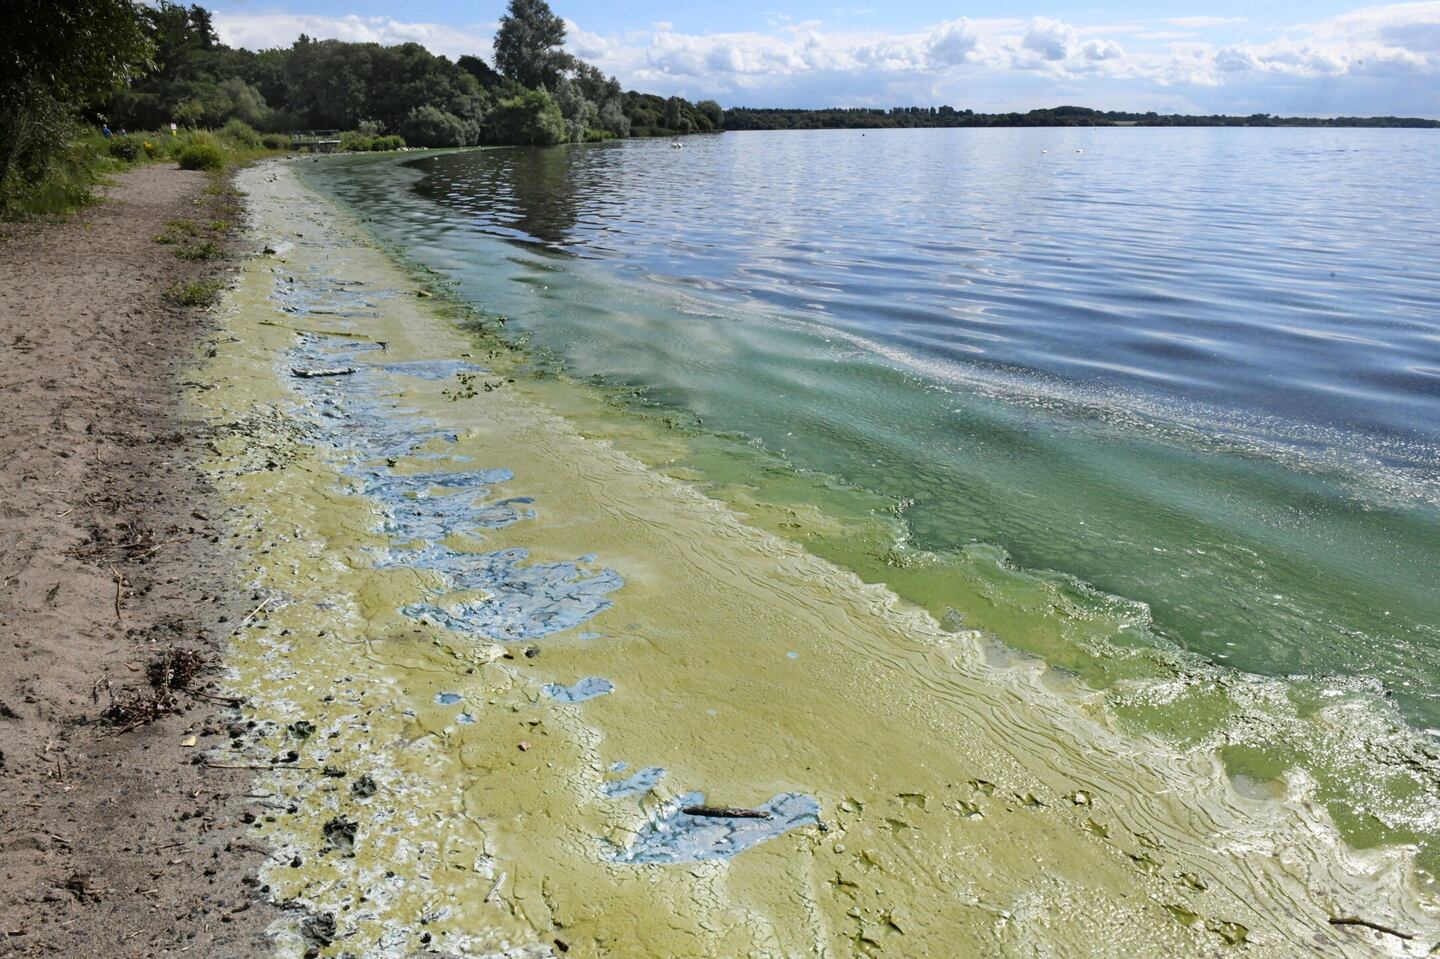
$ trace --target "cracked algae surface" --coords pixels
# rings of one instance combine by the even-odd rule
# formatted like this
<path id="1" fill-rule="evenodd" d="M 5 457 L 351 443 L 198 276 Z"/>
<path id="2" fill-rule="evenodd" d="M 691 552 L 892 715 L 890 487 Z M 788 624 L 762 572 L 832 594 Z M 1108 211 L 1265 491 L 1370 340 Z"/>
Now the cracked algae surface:
<path id="1" fill-rule="evenodd" d="M 228 300 L 197 401 L 214 430 L 213 474 L 231 506 L 232 543 L 252 572 L 256 611 L 237 629 L 229 667 L 258 735 L 222 751 L 225 760 L 260 765 L 258 838 L 274 850 L 261 878 L 291 917 L 274 928 L 279 956 L 1100 956 L 1423 954 L 1440 927 L 1407 885 L 1399 855 L 1346 851 L 1323 816 L 1300 799 L 1240 796 L 1215 763 L 1110 729 L 1086 694 L 1056 687 L 1030 659 L 998 654 L 973 633 L 942 630 L 929 615 L 745 521 L 685 483 L 647 468 L 601 437 L 578 432 L 544 397 L 507 350 L 466 332 L 345 215 L 301 185 L 286 164 L 246 170 L 254 250 Z M 1420 936 L 1412 942 L 1327 921 L 1358 914 Z M 753 811 L 742 818 L 685 813 L 700 805 Z"/>

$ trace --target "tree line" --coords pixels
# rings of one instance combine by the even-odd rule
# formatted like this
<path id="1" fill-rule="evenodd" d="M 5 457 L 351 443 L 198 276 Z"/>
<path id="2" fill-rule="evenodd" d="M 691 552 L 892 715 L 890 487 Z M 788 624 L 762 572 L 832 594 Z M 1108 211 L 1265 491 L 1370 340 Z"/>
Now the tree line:
<path id="1" fill-rule="evenodd" d="M 411 145 L 432 147 L 486 144 L 550 144 L 642 135 L 669 135 L 720 130 L 724 113 L 713 100 L 700 103 L 623 91 L 619 82 L 564 50 L 565 25 L 544 0 L 511 0 L 494 42 L 493 65 L 475 54 L 452 61 L 415 43 L 388 46 L 301 37 L 289 47 L 255 52 L 220 44 L 209 10 L 165 1 L 134 9 L 154 51 L 152 69 L 89 105 L 116 126 L 151 128 L 170 124 L 217 127 L 235 117 L 262 131 L 367 129 L 376 134 L 399 134 Z"/>
<path id="2" fill-rule="evenodd" d="M 725 113 L 725 127 L 729 130 L 774 130 L 1064 126 L 1182 126 L 1393 127 L 1440 128 L 1440 120 L 1397 117 L 1282 117 L 1264 113 L 1245 116 L 1160 114 L 1155 112 L 1102 111 L 1078 106 L 1064 106 L 1032 110 L 1027 112 L 981 113 L 949 106 L 929 107 L 790 109 L 778 108 L 732 108 Z"/>
<path id="3" fill-rule="evenodd" d="M 401 137 L 411 146 L 440 147 L 486 144 L 553 144 L 635 136 L 665 136 L 719 131 L 725 118 L 718 103 L 624 91 L 617 80 L 564 50 L 565 22 L 542 0 L 511 0 L 497 33 L 490 63 L 477 54 L 450 60 L 413 43 L 388 46 L 301 37 L 289 47 L 255 52 L 221 44 L 208 9 L 165 0 L 6 0 L 6 28 L 0 31 L 0 208 L 11 198 L 36 189 L 70 158 L 82 125 L 119 129 L 216 128 L 240 123 L 267 133 L 322 129 L 358 132 L 374 141 Z"/>

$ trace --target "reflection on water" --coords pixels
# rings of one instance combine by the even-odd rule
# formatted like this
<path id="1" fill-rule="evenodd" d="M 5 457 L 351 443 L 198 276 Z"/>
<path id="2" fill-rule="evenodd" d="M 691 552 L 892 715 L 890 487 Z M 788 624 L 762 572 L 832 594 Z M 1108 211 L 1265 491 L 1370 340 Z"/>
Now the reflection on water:
<path id="1" fill-rule="evenodd" d="M 1432 197 L 1440 168 L 1427 135 L 1413 131 L 1019 130 L 727 135 L 700 139 L 684 152 L 641 141 L 572 150 L 467 152 L 427 158 L 405 167 L 372 159 L 314 165 L 305 174 L 370 217 L 374 228 L 580 375 L 643 391 L 638 402 L 684 424 L 702 424 L 687 463 L 730 499 L 752 498 L 755 518 L 816 510 L 838 521 L 838 530 L 778 515 L 774 527 L 959 624 L 983 629 L 1096 685 L 1113 685 L 1112 709 L 1153 731 L 1217 744 L 1236 775 L 1263 780 L 1294 764 L 1325 768 L 1355 829 L 1429 829 L 1435 784 L 1421 745 L 1404 747 L 1402 785 L 1374 772 L 1375 742 L 1394 733 L 1386 702 L 1396 703 L 1417 730 L 1440 725 L 1440 594 L 1431 583 L 1440 562 L 1440 272 L 1429 253 L 1440 227 Z M 1128 693 L 1122 681 L 1188 670 L 1169 657 L 1171 646 L 1282 685 L 1224 679 Z"/>

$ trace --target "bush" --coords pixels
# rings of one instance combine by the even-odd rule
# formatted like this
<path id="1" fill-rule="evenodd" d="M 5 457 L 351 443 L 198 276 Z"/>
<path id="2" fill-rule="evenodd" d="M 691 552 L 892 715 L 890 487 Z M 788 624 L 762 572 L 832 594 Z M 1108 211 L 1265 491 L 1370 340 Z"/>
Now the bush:
<path id="1" fill-rule="evenodd" d="M 165 299 L 172 304 L 178 306 L 189 306 L 208 307 L 218 302 L 223 286 L 219 281 L 193 281 L 176 283 L 163 292 Z"/>
<path id="2" fill-rule="evenodd" d="M 423 147 L 444 147 L 473 145 L 478 140 L 478 130 L 473 123 L 468 122 L 453 114 L 428 104 L 413 109 L 400 127 L 405 141 Z"/>
<path id="3" fill-rule="evenodd" d="M 364 152 L 397 150 L 403 148 L 406 144 L 405 140 L 397 135 L 381 136 L 367 134 L 364 130 L 346 132 L 341 135 L 340 149 L 345 151 Z"/>
<path id="4" fill-rule="evenodd" d="M 180 150 L 178 161 L 181 169 L 192 170 L 217 171 L 223 169 L 226 163 L 226 158 L 224 153 L 218 146 L 202 143 L 194 143 Z"/>
<path id="5" fill-rule="evenodd" d="M 238 146 L 248 149 L 257 149 L 261 147 L 262 143 L 261 137 L 254 128 L 239 118 L 232 118 L 226 122 L 221 132 L 223 136 L 229 139 Z"/>
<path id="6" fill-rule="evenodd" d="M 370 142 L 372 137 L 367 134 L 356 131 L 348 131 L 341 134 L 340 150 L 345 151 L 367 151 L 371 149 Z"/>
<path id="7" fill-rule="evenodd" d="M 267 149 L 274 150 L 282 150 L 289 149 L 290 145 L 290 139 L 282 134 L 264 134 L 261 138 L 262 145 Z"/>
<path id="8" fill-rule="evenodd" d="M 136 135 L 114 136 L 108 143 L 108 151 L 111 156 L 127 163 L 137 162 L 145 153 L 142 138 Z"/>
<path id="9" fill-rule="evenodd" d="M 179 259 L 201 261 L 217 259 L 223 255 L 223 249 L 213 241 L 206 240 L 197 244 L 182 246 L 173 251 Z"/>
<path id="10" fill-rule="evenodd" d="M 584 133 L 584 142 L 602 142 L 614 138 L 615 134 L 609 130 L 594 128 L 587 128 Z"/>
<path id="11" fill-rule="evenodd" d="M 567 139 L 565 121 L 555 100 L 543 90 L 531 90 L 513 98 L 501 101 L 491 115 L 491 135 L 496 143 L 546 145 L 557 144 Z"/>

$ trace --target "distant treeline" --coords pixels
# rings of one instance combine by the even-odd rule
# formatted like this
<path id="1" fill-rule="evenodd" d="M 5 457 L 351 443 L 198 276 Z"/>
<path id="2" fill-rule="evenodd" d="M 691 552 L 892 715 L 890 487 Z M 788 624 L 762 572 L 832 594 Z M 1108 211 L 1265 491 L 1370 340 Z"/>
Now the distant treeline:
<path id="1" fill-rule="evenodd" d="M 1386 117 L 1344 117 L 1330 118 L 1284 117 L 1261 113 L 1247 116 L 1162 114 L 1151 112 L 1100 111 L 1074 105 L 1028 111 L 989 114 L 943 106 L 931 107 L 793 109 L 731 108 L 724 113 L 726 130 L 775 130 L 987 127 L 1068 126 L 1190 126 L 1305 127 L 1395 127 L 1440 128 L 1440 121 L 1420 118 Z"/>
<path id="2" fill-rule="evenodd" d="M 225 129 L 266 144 L 287 132 L 303 130 L 349 131 L 348 145 L 385 149 L 400 142 L 422 147 L 579 142 L 631 136 L 665 136 L 720 131 L 725 116 L 718 103 L 624 91 L 618 81 L 565 51 L 565 22 L 542 0 L 510 0 L 497 32 L 490 62 L 474 54 L 452 61 L 413 43 L 388 46 L 301 37 L 289 47 L 253 52 L 221 44 L 208 9 L 159 0 L 5 0 L 5 29 L 0 30 L 0 218 L 44 208 L 74 207 L 101 174 L 84 131 L 118 132 Z"/>
<path id="3" fill-rule="evenodd" d="M 565 24 L 543 0 L 511 0 L 495 40 L 493 67 L 478 55 L 463 55 L 453 62 L 414 43 L 386 46 L 301 37 L 289 47 L 255 52 L 227 47 L 218 40 L 209 10 L 164 1 L 135 9 L 153 48 L 153 69 L 97 99 L 90 108 L 114 127 L 155 128 L 167 125 L 218 127 L 236 118 L 264 132 L 309 129 L 362 130 L 372 134 L 400 134 L 412 146 L 462 146 L 480 144 L 549 144 L 632 136 L 669 135 L 720 130 L 724 113 L 714 100 L 698 103 L 623 90 L 618 81 L 564 51 Z"/>

